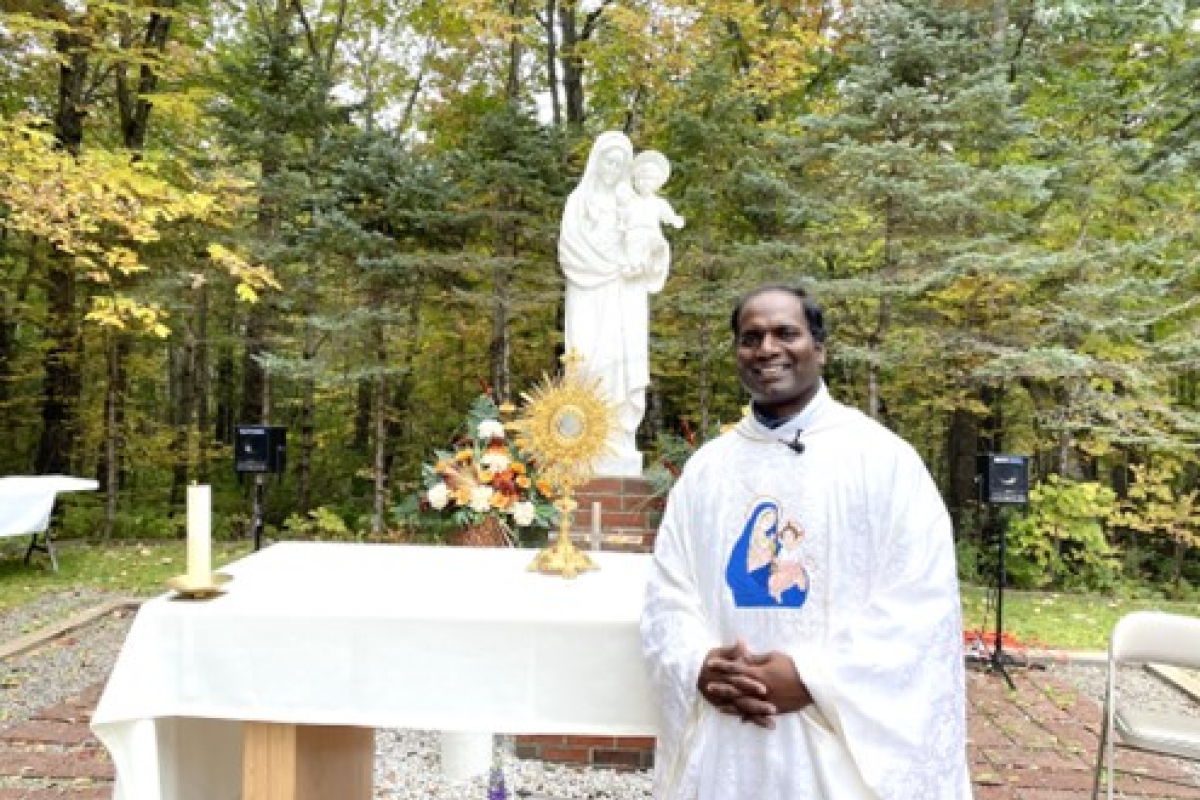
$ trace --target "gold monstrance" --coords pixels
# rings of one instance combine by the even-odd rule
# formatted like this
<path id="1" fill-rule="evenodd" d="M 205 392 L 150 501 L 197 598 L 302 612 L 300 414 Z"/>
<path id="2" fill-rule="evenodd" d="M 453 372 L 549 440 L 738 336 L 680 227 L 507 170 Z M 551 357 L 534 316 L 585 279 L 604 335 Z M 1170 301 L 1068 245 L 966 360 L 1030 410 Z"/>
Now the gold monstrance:
<path id="1" fill-rule="evenodd" d="M 579 368 L 582 358 L 573 350 L 563 357 L 564 371 L 557 379 L 548 377 L 530 393 L 524 393 L 525 403 L 522 416 L 510 425 L 518 434 L 518 443 L 536 459 L 543 477 L 558 497 L 554 504 L 561 514 L 556 543 L 543 549 L 529 566 L 529 570 L 571 578 L 584 571 L 598 568 L 593 560 L 574 546 L 569 533 L 576 504 L 573 495 L 574 488 L 587 482 L 592 474 L 594 460 L 608 450 L 608 440 L 616 416 L 599 388 L 599 378 L 588 378 Z"/>

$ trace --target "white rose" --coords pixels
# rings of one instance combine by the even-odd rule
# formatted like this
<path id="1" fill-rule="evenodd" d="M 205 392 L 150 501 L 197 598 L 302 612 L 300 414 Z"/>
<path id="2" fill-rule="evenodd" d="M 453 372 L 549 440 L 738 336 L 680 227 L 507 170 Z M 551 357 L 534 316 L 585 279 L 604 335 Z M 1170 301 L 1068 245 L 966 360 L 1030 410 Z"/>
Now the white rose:
<path id="1" fill-rule="evenodd" d="M 479 424 L 477 430 L 478 438 L 485 440 L 498 439 L 504 438 L 505 434 L 504 427 L 498 420 L 492 419 L 484 419 Z"/>
<path id="2" fill-rule="evenodd" d="M 510 464 L 510 459 L 505 453 L 485 453 L 481 459 L 482 465 L 487 469 L 495 473 L 502 472 L 507 469 Z"/>
<path id="3" fill-rule="evenodd" d="M 446 507 L 450 498 L 450 491 L 448 486 L 444 482 L 440 482 L 427 490 L 427 499 L 431 507 L 440 511 Z"/>
<path id="4" fill-rule="evenodd" d="M 493 488 L 486 486 L 478 486 L 470 490 L 469 505 L 472 510 L 479 512 L 487 512 L 491 507 L 491 500 L 493 493 Z"/>
<path id="5" fill-rule="evenodd" d="M 534 521 L 536 517 L 536 510 L 532 502 L 526 501 L 519 501 L 512 506 L 512 516 L 517 525 L 522 527 L 531 525 Z"/>

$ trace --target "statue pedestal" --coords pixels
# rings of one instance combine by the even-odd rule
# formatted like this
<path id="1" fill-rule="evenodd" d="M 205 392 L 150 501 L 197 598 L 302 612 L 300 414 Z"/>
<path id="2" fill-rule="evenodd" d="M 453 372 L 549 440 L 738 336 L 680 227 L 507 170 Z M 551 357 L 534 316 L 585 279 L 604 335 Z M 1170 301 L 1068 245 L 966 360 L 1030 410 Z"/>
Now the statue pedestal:
<path id="1" fill-rule="evenodd" d="M 587 550 L 599 545 L 599 549 L 630 552 L 651 552 L 666 498 L 655 496 L 650 483 L 639 474 L 635 477 L 599 477 L 577 489 L 574 494 L 577 505 L 571 536 L 581 549 Z M 597 517 L 600 521 L 597 538 Z"/>

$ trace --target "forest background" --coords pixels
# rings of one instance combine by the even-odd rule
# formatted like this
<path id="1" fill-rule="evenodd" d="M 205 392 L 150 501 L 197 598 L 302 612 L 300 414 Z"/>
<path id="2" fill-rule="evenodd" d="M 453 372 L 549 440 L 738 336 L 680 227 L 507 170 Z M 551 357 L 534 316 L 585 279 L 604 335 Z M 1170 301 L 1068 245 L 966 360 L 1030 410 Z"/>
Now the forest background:
<path id="1" fill-rule="evenodd" d="M 1197 167 L 1200 156 L 1200 15 L 1194 2 L 1168 0 L 0 0 L 0 473 L 94 475 L 103 491 L 70 498 L 64 529 L 100 541 L 182 536 L 185 486 L 195 480 L 215 485 L 218 536 L 246 536 L 252 486 L 233 472 L 232 427 L 245 422 L 288 427 L 288 471 L 266 483 L 268 524 L 315 535 L 385 535 L 399 525 L 392 508 L 421 487 L 421 465 L 451 440 L 481 388 L 512 402 L 559 364 L 563 287 L 555 255 L 559 216 L 596 133 L 617 128 L 673 161 L 666 193 L 689 226 L 672 234 L 672 276 L 652 305 L 652 382 L 643 449 L 671 459 L 740 414 L 746 399 L 732 370 L 727 314 L 736 295 L 761 280 L 801 281 L 826 304 L 833 329 L 827 379 L 836 395 L 903 434 L 926 458 L 956 519 L 963 575 L 989 575 L 997 512 L 978 502 L 977 454 L 1029 454 L 1035 483 L 1031 505 L 1007 520 L 1011 577 L 1018 586 L 1198 595 L 1200 524 L 1197 473 L 1200 290 Z"/>

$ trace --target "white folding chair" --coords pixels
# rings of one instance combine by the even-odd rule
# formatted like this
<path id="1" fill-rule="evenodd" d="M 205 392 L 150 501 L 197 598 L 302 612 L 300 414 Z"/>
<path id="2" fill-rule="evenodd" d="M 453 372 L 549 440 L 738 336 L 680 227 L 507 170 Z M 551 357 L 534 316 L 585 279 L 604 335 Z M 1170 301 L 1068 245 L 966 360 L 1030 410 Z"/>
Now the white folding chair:
<path id="1" fill-rule="evenodd" d="M 1200 618 L 1159 612 L 1140 611 L 1130 613 L 1119 620 L 1112 631 L 1108 655 L 1106 693 L 1092 799 L 1098 798 L 1101 776 L 1107 762 L 1107 797 L 1112 800 L 1116 773 L 1115 754 L 1117 744 L 1139 750 L 1200 760 L 1200 719 L 1181 708 L 1178 714 L 1143 710 L 1133 699 L 1121 697 L 1121 666 L 1155 664 L 1200 669 Z"/>

